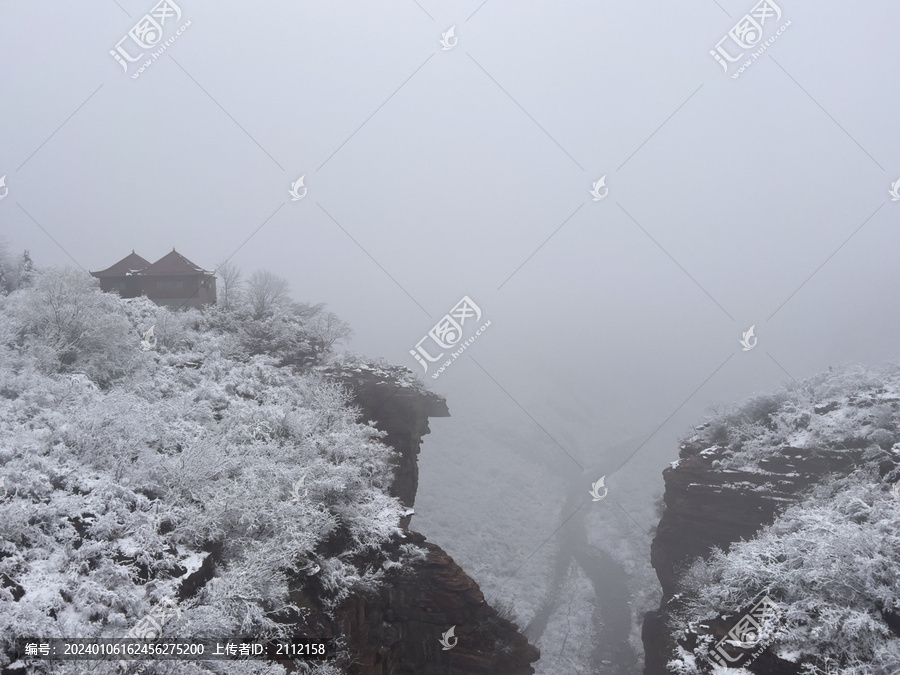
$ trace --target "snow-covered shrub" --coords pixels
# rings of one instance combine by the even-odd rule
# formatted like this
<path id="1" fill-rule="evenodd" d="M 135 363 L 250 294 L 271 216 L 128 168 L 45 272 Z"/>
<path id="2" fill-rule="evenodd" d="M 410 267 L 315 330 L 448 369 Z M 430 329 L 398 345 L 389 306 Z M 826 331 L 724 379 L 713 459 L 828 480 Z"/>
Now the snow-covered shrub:
<path id="1" fill-rule="evenodd" d="M 45 270 L 37 273 L 33 284 L 0 299 L 0 576 L 0 625 L 0 668 L 8 665 L 15 636 L 122 636 L 163 597 L 176 597 L 185 578 L 213 559 L 213 576 L 180 602 L 182 619 L 165 628 L 173 635 L 249 635 L 274 638 L 290 632 L 285 616 L 303 616 L 289 593 L 316 594 L 328 610 L 354 592 L 375 589 L 391 562 L 402 564 L 422 553 L 417 547 L 396 545 L 402 507 L 389 493 L 394 452 L 380 441 L 384 433 L 359 422 L 343 387 L 315 373 L 289 367 L 302 362 L 305 336 L 302 315 L 253 320 L 237 311 L 171 312 L 140 298 L 125 300 L 99 291 L 90 279 L 70 271 Z M 193 663 L 178 672 L 241 672 L 222 665 Z M 154 325 L 156 347 L 143 351 L 139 340 Z M 240 345 L 250 334 L 259 342 L 256 356 Z M 270 672 L 259 663 L 245 672 Z M 316 363 L 321 353 L 313 347 L 310 358 Z M 78 672 L 64 663 L 57 672 Z"/>
<path id="2" fill-rule="evenodd" d="M 165 307 L 159 307 L 155 318 L 154 333 L 157 341 L 156 348 L 160 351 L 174 351 L 191 347 L 191 325 L 197 323 L 199 312 L 192 308 L 188 308 L 177 310 L 172 310 Z"/>
<path id="3" fill-rule="evenodd" d="M 353 333 L 348 323 L 342 320 L 332 312 L 326 311 L 319 311 L 307 322 L 307 329 L 314 341 L 325 346 L 330 351 L 337 342 L 343 342 L 349 340 Z"/>
<path id="4" fill-rule="evenodd" d="M 900 648 L 896 637 L 885 621 L 885 614 L 900 615 L 900 578 L 896 573 L 896 562 L 900 557 L 900 535 L 896 527 L 900 517 L 900 503 L 891 497 L 876 472 L 861 470 L 852 476 L 818 488 L 802 503 L 790 508 L 751 541 L 734 543 L 727 554 L 717 550 L 709 560 L 697 562 L 685 577 L 688 602 L 682 615 L 686 623 L 737 611 L 764 592 L 781 606 L 785 625 L 771 648 L 776 654 L 791 655 L 790 660 L 824 663 L 825 659 L 841 664 L 841 675 L 861 675 L 874 672 L 894 672 L 900 665 Z"/>
<path id="5" fill-rule="evenodd" d="M 10 251 L 6 241 L 0 239 L 0 296 L 9 293 L 30 283 L 34 273 L 34 264 L 27 249 L 17 257 Z"/>
<path id="6" fill-rule="evenodd" d="M 705 561 L 697 561 L 685 576 L 674 623 L 682 627 L 673 637 L 683 640 L 679 657 L 669 664 L 670 671 L 687 675 L 710 671 L 704 657 L 709 637 L 702 625 L 718 616 L 737 613 L 765 593 L 782 608 L 784 625 L 769 649 L 785 661 L 804 664 L 806 674 L 827 666 L 840 675 L 897 672 L 900 667 L 900 641 L 896 640 L 900 617 L 900 579 L 895 570 L 900 557 L 900 502 L 890 489 L 900 476 L 893 450 L 900 427 L 900 368 L 887 366 L 877 371 L 858 367 L 839 368 L 785 388 L 770 397 L 756 397 L 717 416 L 687 440 L 692 452 L 716 446 L 715 467 L 766 474 L 762 460 L 781 455 L 789 448 L 803 454 L 855 452 L 855 469 L 849 475 L 828 477 L 749 541 L 734 542 L 727 553 L 716 551 Z"/>
<path id="7" fill-rule="evenodd" d="M 289 366 L 304 368 L 317 364 L 328 351 L 329 347 L 304 321 L 295 315 L 280 312 L 259 318 L 247 318 L 239 333 L 240 342 L 250 356 L 264 354 L 276 358 L 281 366 Z"/>
<path id="8" fill-rule="evenodd" d="M 130 370 L 135 361 L 134 347 L 136 343 L 118 300 L 113 296 L 100 291 L 97 281 L 77 270 L 48 268 L 35 273 L 34 283 L 10 295 L 5 311 L 18 326 L 16 342 L 26 348 L 45 372 L 83 373 L 103 387 Z"/>
<path id="9" fill-rule="evenodd" d="M 721 468 L 736 468 L 754 466 L 761 459 L 769 456 L 774 449 L 789 447 L 811 450 L 833 450 L 870 448 L 874 451 L 890 449 L 900 436 L 900 410 L 895 401 L 900 395 L 900 370 L 895 366 L 885 366 L 880 372 L 857 366 L 836 368 L 799 384 L 790 384 L 771 395 L 757 395 L 708 420 L 688 442 L 695 446 L 720 446 L 728 451 L 715 465 Z"/>

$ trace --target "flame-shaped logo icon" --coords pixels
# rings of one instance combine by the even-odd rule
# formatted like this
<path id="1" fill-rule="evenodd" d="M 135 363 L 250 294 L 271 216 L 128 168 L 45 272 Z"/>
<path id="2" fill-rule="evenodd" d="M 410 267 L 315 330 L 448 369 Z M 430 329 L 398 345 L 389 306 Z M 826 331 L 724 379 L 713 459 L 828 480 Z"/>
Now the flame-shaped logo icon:
<path id="1" fill-rule="evenodd" d="M 599 201 L 605 198 L 608 193 L 608 189 L 605 185 L 606 175 L 605 175 L 592 184 L 592 189 L 590 193 L 593 197 L 593 201 Z"/>
<path id="2" fill-rule="evenodd" d="M 900 179 L 899 179 L 893 183 L 889 192 L 892 197 L 892 201 L 900 201 Z M 2 185 L 2 180 L 0 180 L 0 185 Z"/>
<path id="3" fill-rule="evenodd" d="M 3 175 L 0 179 L 0 188 L 2 188 L 2 192 L 0 192 L 0 200 L 4 199 L 7 195 L 9 191 L 5 184 L 6 176 L 7 175 Z"/>
<path id="4" fill-rule="evenodd" d="M 147 351 L 153 349 L 157 345 L 157 340 L 154 333 L 155 325 L 150 327 L 150 329 L 144 333 L 141 342 L 141 347 L 143 351 Z"/>
<path id="5" fill-rule="evenodd" d="M 592 501 L 600 501 L 606 497 L 608 493 L 608 489 L 605 485 L 605 474 L 599 480 L 592 484 L 592 489 L 591 487 L 590 493 L 593 498 Z M 598 491 L 602 488 L 603 492 L 601 495 Z"/>
<path id="6" fill-rule="evenodd" d="M 305 174 L 291 184 L 291 187 L 289 193 L 292 197 L 292 201 L 298 201 L 306 196 L 307 189 L 304 185 Z M 300 192 L 301 188 L 303 192 Z"/>
<path id="7" fill-rule="evenodd" d="M 455 25 L 449 28 L 445 33 L 443 33 L 440 41 L 443 51 L 451 49 L 458 43 L 458 39 L 455 35 Z"/>
<path id="8" fill-rule="evenodd" d="M 292 485 L 292 502 L 297 503 L 303 498 L 308 497 L 308 488 L 305 489 L 303 495 L 300 495 L 300 489 L 304 487 L 304 485 L 306 474 L 305 474 Z"/>
<path id="9" fill-rule="evenodd" d="M 758 339 L 754 337 L 754 333 L 755 325 L 752 325 L 746 332 L 742 333 L 742 338 L 739 343 L 743 346 L 743 351 L 748 351 L 752 349 L 757 345 Z"/>
<path id="10" fill-rule="evenodd" d="M 900 479 L 892 486 L 891 493 L 894 500 L 900 502 Z"/>
<path id="11" fill-rule="evenodd" d="M 442 644 L 443 648 L 442 650 L 449 650 L 453 648 L 457 645 L 458 641 L 458 637 L 456 637 L 454 633 L 455 629 L 455 624 L 449 630 L 442 634 L 442 638 L 439 642 Z"/>

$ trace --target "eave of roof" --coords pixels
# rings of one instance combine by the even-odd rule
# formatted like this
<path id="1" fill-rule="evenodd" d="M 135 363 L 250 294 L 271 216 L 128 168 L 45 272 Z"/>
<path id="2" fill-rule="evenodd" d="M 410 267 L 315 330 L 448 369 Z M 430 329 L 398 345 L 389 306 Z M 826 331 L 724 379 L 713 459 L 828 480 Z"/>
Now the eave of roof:
<path id="1" fill-rule="evenodd" d="M 204 275 L 212 275 L 213 273 L 198 266 L 183 256 L 173 249 L 172 251 L 140 271 L 141 276 L 153 276 Z"/>
<path id="2" fill-rule="evenodd" d="M 112 277 L 125 276 L 144 269 L 150 265 L 149 261 L 132 251 L 129 255 L 104 270 L 95 272 L 91 272 L 91 275 L 98 278 L 105 277 Z"/>

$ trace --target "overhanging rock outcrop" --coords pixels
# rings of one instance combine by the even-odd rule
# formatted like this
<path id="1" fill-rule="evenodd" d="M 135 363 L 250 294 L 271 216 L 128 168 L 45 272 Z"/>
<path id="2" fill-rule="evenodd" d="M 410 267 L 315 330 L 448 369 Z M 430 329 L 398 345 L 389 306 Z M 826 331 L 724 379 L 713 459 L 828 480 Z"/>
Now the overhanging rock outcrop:
<path id="1" fill-rule="evenodd" d="M 426 557 L 405 569 L 391 568 L 377 593 L 349 597 L 340 608 L 339 631 L 358 660 L 346 672 L 359 675 L 528 675 L 535 672 L 530 665 L 541 655 L 514 626 L 488 605 L 478 586 L 443 549 L 426 541 L 424 535 L 408 530 L 410 515 L 401 520 L 407 542 L 426 550 Z M 417 458 L 424 435 L 429 433 L 428 418 L 450 416 L 445 399 L 423 388 L 409 370 L 400 366 L 358 365 L 326 368 L 322 373 L 346 386 L 364 421 L 371 421 L 386 434 L 382 441 L 398 451 L 391 493 L 410 509 L 414 506 L 418 481 Z M 445 650 L 439 639 L 453 626 L 457 646 Z"/>

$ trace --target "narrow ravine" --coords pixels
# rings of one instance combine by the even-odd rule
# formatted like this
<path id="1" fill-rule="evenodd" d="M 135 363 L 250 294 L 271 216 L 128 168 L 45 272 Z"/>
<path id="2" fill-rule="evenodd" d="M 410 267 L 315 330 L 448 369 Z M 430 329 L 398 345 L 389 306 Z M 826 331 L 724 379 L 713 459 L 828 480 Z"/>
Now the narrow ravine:
<path id="1" fill-rule="evenodd" d="M 585 542 L 583 547 L 574 546 L 573 557 L 591 581 L 599 609 L 595 613 L 595 625 L 600 625 L 599 639 L 594 652 L 594 665 L 598 672 L 616 674 L 634 673 L 636 669 L 637 657 L 628 642 L 631 629 L 631 612 L 628 602 L 629 594 L 627 584 L 627 576 L 622 566 L 603 551 L 595 548 Z"/>
<path id="2" fill-rule="evenodd" d="M 541 606 L 525 630 L 526 635 L 532 643 L 536 643 L 544 633 L 552 616 L 567 600 L 560 595 L 571 564 L 577 564 L 591 583 L 594 592 L 595 604 L 592 619 L 597 638 L 591 657 L 591 672 L 615 675 L 634 673 L 637 669 L 637 656 L 628 643 L 631 627 L 631 610 L 628 603 L 630 597 L 625 570 L 612 557 L 589 543 L 585 522 L 585 518 L 592 508 L 609 508 L 611 503 L 593 502 L 586 489 L 590 482 L 586 480 L 586 474 L 580 473 L 576 476 L 568 476 L 569 487 L 560 518 L 565 519 L 578 509 L 558 533 L 559 549 L 553 569 L 553 578 Z"/>

